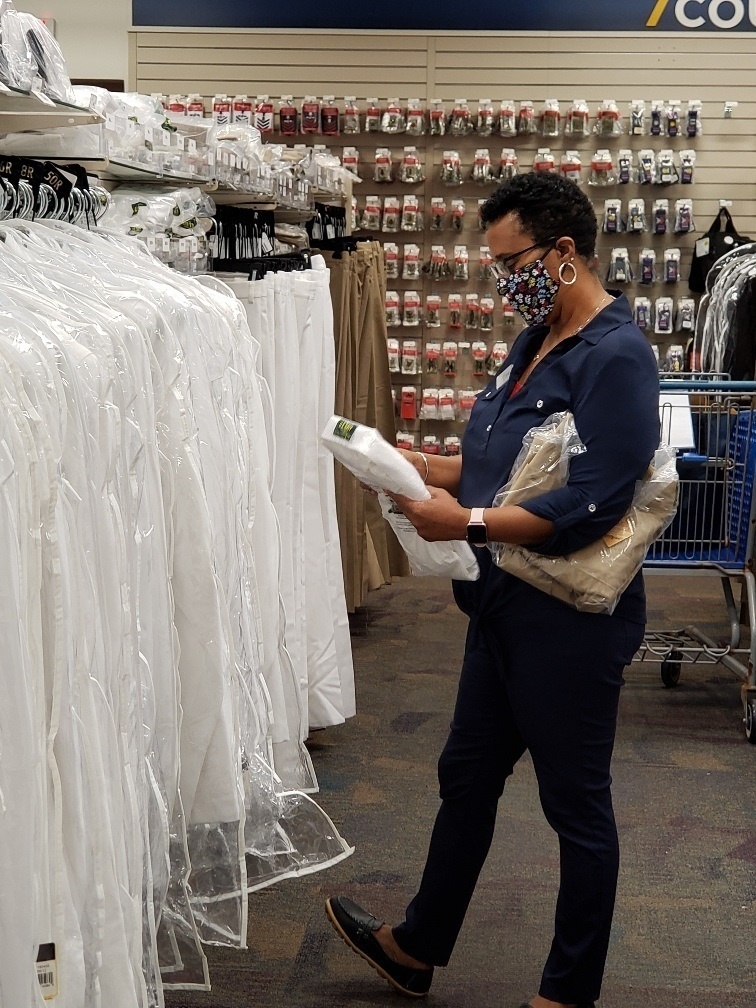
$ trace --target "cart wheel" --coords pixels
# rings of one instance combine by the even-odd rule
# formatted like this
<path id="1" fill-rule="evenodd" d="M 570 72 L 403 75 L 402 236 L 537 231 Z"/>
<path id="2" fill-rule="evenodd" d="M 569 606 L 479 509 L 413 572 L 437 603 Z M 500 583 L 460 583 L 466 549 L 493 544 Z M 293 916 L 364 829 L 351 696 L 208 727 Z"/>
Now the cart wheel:
<path id="1" fill-rule="evenodd" d="M 752 744 L 756 745 L 756 698 L 749 698 L 746 700 L 745 719 L 745 731 L 746 739 Z"/>
<path id="2" fill-rule="evenodd" d="M 662 681 L 665 687 L 672 688 L 678 685 L 680 679 L 682 660 L 682 653 L 675 651 L 671 651 L 667 659 L 662 662 L 660 670 Z"/>

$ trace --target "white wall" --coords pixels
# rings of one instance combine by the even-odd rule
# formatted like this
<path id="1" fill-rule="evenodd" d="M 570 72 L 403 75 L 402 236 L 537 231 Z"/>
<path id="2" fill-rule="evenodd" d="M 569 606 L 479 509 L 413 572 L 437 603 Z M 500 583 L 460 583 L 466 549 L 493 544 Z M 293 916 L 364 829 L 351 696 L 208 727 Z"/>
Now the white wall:
<path id="1" fill-rule="evenodd" d="M 128 73 L 128 31 L 132 23 L 131 0 L 16 0 L 16 8 L 40 17 L 53 17 L 56 23 L 56 36 L 66 58 L 70 76 L 75 78 L 116 79 L 126 80 Z"/>

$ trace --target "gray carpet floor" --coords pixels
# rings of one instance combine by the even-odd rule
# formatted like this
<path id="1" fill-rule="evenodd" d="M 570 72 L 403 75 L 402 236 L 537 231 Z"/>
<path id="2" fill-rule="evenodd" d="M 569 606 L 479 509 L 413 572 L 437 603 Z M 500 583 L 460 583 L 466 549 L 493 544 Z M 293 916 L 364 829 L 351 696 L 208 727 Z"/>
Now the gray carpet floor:
<path id="1" fill-rule="evenodd" d="M 388 921 L 398 920 L 419 879 L 437 803 L 435 763 L 448 729 L 463 644 L 465 619 L 455 608 L 446 582 L 410 578 L 374 593 L 352 623 L 359 712 L 349 723 L 314 735 L 311 750 L 321 785 L 320 801 L 357 852 L 331 871 L 278 884 L 251 897 L 248 950 L 209 949 L 212 993 L 168 993 L 167 1008 L 373 1008 L 406 1003 L 339 941 L 324 918 L 321 902 L 330 893 L 347 894 Z M 658 663 L 642 663 L 628 669 L 614 765 L 615 801 L 623 848 L 622 875 L 602 1008 L 753 1008 L 756 1004 L 756 748 L 745 741 L 737 680 L 721 666 L 685 668 L 675 690 L 662 688 Z M 532 767 L 526 756 L 508 784 L 501 806 L 496 839 L 450 967 L 437 973 L 428 1008 L 510 1008 L 534 994 L 550 939 L 558 864 L 557 844 L 540 810 Z M 649 579 L 650 628 L 669 628 L 694 623 L 715 639 L 728 631 L 718 580 L 657 577 Z"/>

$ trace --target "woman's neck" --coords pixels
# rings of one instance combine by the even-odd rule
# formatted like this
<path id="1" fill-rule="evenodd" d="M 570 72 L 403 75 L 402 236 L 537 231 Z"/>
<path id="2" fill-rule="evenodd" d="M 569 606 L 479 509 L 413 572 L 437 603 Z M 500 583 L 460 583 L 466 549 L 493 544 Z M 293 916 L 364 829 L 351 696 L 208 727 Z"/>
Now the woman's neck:
<path id="1" fill-rule="evenodd" d="M 550 323 L 550 340 L 556 340 L 566 337 L 585 324 L 591 313 L 596 311 L 597 307 L 609 297 L 596 276 L 592 275 L 584 278 L 583 282 L 575 285 L 575 289 L 568 291 L 569 295 L 558 308 L 555 317 Z"/>

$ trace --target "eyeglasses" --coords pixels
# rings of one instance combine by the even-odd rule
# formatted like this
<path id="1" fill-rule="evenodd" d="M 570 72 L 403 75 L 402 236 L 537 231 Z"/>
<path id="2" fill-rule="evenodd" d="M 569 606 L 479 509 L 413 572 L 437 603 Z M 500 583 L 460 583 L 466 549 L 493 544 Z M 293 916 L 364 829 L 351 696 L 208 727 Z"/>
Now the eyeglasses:
<path id="1" fill-rule="evenodd" d="M 556 247 L 555 243 L 557 239 L 553 238 L 544 243 L 538 243 L 503 258 L 494 260 L 492 267 L 493 273 L 498 280 L 505 280 L 509 278 L 514 270 L 515 265 L 520 258 L 527 253 L 539 249 L 548 248 L 550 252 Z"/>

